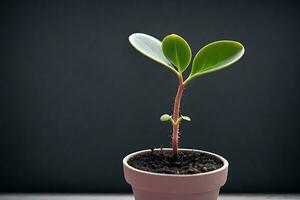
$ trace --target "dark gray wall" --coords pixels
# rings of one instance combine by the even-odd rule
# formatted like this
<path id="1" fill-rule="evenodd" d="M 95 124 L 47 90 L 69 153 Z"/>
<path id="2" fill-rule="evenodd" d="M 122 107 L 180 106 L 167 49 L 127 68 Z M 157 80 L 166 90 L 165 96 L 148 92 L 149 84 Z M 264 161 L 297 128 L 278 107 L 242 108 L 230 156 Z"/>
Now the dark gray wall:
<path id="1" fill-rule="evenodd" d="M 240 41 L 246 46 L 246 52 L 242 60 L 228 69 L 196 79 L 187 88 L 183 100 L 182 112 L 192 117 L 193 121 L 182 125 L 181 146 L 209 150 L 225 156 L 230 162 L 230 174 L 223 192 L 299 192 L 300 98 L 300 51 L 299 46 L 300 4 L 295 1 L 263 1 L 259 0 L 245 1 L 119 1 L 104 1 L 24 1 L 1 1 L 0 8 L 0 192 L 129 192 L 130 188 L 123 179 L 121 160 L 128 153 L 149 147 L 170 146 L 170 127 L 158 121 L 160 114 L 171 111 L 177 83 L 176 77 L 168 70 L 137 53 L 129 44 L 128 35 L 134 32 L 144 32 L 161 38 L 170 33 L 180 34 L 189 42 L 194 54 L 204 45 L 215 40 L 230 39 Z"/>

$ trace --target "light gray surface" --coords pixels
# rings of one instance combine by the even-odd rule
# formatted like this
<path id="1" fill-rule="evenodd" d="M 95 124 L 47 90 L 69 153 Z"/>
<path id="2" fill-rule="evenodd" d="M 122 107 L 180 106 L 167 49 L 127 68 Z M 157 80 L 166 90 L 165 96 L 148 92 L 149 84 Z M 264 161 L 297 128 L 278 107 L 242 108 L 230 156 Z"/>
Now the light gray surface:
<path id="1" fill-rule="evenodd" d="M 134 200 L 133 196 L 131 195 L 66 195 L 33 195 L 23 195 L 19 194 L 17 195 L 0 195 L 0 200 Z M 233 195 L 221 195 L 218 200 L 300 200 L 300 195 L 261 195 L 245 194 L 237 195 L 239 194 L 235 194 Z"/>

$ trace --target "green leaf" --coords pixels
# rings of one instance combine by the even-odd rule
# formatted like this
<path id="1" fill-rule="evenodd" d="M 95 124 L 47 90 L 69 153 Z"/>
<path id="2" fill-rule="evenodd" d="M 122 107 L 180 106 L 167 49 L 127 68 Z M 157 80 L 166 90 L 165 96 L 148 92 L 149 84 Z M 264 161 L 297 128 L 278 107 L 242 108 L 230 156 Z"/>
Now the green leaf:
<path id="1" fill-rule="evenodd" d="M 187 121 L 191 121 L 191 118 L 190 117 L 181 115 L 181 117 L 182 119 Z"/>
<path id="2" fill-rule="evenodd" d="M 181 37 L 175 34 L 172 34 L 165 37 L 162 42 L 162 50 L 165 56 L 172 64 L 176 66 L 179 72 L 182 72 L 186 70 L 191 60 L 191 50 L 187 42 Z"/>
<path id="3" fill-rule="evenodd" d="M 164 121 L 162 122 L 168 121 L 172 119 L 172 116 L 171 116 L 167 114 L 163 114 L 160 118 L 160 121 Z"/>
<path id="4" fill-rule="evenodd" d="M 170 69 L 177 74 L 179 73 L 176 70 L 164 55 L 162 51 L 162 45 L 161 41 L 152 36 L 142 33 L 134 33 L 129 36 L 129 40 L 133 47 L 141 53 L 151 59 L 165 66 Z"/>
<path id="5" fill-rule="evenodd" d="M 243 46 L 241 43 L 234 41 L 222 40 L 224 41 L 217 41 L 209 44 L 199 50 L 194 59 L 192 64 L 192 68 L 190 76 L 191 78 L 204 74 L 219 70 L 228 66 L 232 64 L 241 58 L 245 51 Z"/>

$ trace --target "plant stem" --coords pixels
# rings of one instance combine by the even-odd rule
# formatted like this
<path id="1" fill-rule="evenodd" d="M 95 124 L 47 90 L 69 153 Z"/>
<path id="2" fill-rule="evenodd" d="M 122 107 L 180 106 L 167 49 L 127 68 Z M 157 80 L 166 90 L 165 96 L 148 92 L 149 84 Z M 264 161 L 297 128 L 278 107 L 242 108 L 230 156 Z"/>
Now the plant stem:
<path id="1" fill-rule="evenodd" d="M 175 99 L 174 107 L 173 112 L 173 120 L 175 122 L 171 125 L 173 125 L 172 140 L 173 156 L 176 160 L 178 156 L 178 146 L 179 132 L 179 128 L 180 124 L 178 121 L 179 117 L 181 100 L 184 89 L 183 78 L 181 73 L 178 77 L 179 77 L 179 84 L 177 92 Z"/>

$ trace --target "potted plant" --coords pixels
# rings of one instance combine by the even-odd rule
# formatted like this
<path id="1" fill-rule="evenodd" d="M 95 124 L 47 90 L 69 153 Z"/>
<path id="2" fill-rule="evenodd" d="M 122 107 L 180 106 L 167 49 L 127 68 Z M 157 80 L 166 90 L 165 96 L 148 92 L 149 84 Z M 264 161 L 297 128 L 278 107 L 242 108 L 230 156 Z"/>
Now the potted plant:
<path id="1" fill-rule="evenodd" d="M 244 48 L 241 43 L 234 41 L 224 40 L 211 43 L 203 47 L 196 55 L 193 60 L 190 75 L 184 80 L 183 73 L 188 67 L 190 63 L 192 55 L 191 50 L 187 42 L 181 37 L 175 34 L 168 35 L 161 41 L 149 35 L 141 33 L 135 33 L 129 36 L 130 43 L 141 53 L 168 68 L 177 76 L 179 83 L 172 115 L 164 114 L 159 119 L 164 122 L 170 122 L 172 126 L 172 148 L 163 148 L 143 150 L 127 155 L 123 160 L 123 166 L 125 179 L 131 185 L 136 200 L 216 200 L 221 186 L 225 184 L 227 178 L 228 168 L 228 161 L 219 155 L 206 151 L 191 149 L 178 149 L 179 131 L 179 126 L 182 121 L 191 121 L 190 117 L 181 114 L 180 109 L 182 95 L 189 82 L 199 76 L 222 69 L 232 64 L 241 58 L 244 53 Z"/>

